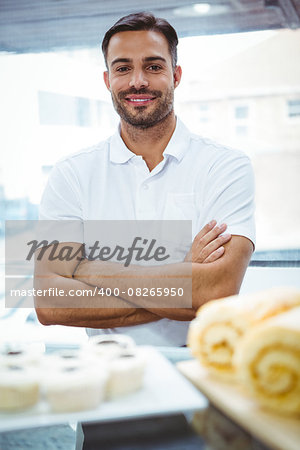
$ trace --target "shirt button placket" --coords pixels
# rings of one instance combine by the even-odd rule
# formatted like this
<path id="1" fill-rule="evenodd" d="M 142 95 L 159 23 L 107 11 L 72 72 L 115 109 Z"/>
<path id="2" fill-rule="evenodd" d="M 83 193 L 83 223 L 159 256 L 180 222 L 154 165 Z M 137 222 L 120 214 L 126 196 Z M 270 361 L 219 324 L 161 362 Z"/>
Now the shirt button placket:
<path id="1" fill-rule="evenodd" d="M 141 182 L 138 188 L 137 197 L 137 205 L 136 215 L 137 219 L 143 220 L 152 219 L 152 208 L 152 198 L 151 185 L 149 182 L 149 178 L 147 178 L 142 181 Z"/>

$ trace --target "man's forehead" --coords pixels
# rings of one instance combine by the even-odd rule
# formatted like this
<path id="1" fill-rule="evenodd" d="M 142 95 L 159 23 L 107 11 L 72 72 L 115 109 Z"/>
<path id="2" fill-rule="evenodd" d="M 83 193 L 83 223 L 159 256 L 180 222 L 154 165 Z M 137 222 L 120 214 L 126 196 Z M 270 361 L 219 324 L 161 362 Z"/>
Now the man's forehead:
<path id="1" fill-rule="evenodd" d="M 126 58 L 139 57 L 144 58 L 147 56 L 160 56 L 166 59 L 166 57 L 169 53 L 169 49 L 167 40 L 163 34 L 159 32 L 146 30 L 140 30 L 138 31 L 124 31 L 114 34 L 109 42 L 107 54 L 107 58 L 110 62 L 116 58 Z"/>

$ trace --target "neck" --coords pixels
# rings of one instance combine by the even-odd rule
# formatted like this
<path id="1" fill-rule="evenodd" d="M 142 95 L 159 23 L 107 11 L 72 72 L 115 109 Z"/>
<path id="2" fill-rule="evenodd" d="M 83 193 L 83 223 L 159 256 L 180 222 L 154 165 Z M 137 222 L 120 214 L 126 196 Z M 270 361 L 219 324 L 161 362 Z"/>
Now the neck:
<path id="1" fill-rule="evenodd" d="M 175 129 L 176 121 L 174 111 L 170 111 L 172 112 L 157 124 L 152 127 L 143 129 L 136 126 L 133 126 L 121 119 L 121 137 L 128 148 L 137 155 L 141 155 L 145 161 L 150 171 L 154 169 L 163 159 L 163 153 Z"/>

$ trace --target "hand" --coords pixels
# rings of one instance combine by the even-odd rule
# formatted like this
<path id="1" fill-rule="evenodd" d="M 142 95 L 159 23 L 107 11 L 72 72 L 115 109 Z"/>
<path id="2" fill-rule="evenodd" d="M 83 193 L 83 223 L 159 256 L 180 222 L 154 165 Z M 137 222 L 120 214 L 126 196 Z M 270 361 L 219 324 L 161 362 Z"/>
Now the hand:
<path id="1" fill-rule="evenodd" d="M 208 263 L 213 262 L 220 258 L 224 253 L 225 250 L 223 244 L 227 243 L 231 239 L 231 235 L 227 233 L 228 234 L 221 235 L 227 228 L 227 224 L 221 224 L 220 226 L 216 226 L 217 222 L 214 220 L 205 225 L 201 230 L 196 236 L 193 242 L 190 250 L 186 256 L 184 262 Z"/>

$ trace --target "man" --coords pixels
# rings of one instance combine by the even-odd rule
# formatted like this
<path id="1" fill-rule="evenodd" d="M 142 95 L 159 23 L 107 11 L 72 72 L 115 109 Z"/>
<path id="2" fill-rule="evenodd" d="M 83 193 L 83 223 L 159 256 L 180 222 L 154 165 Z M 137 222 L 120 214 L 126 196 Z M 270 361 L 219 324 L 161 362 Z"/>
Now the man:
<path id="1" fill-rule="evenodd" d="M 39 319 L 44 325 L 57 324 L 88 327 L 88 334 L 115 331 L 131 334 L 140 344 L 184 345 L 189 322 L 200 305 L 212 299 L 237 293 L 253 250 L 254 241 L 253 196 L 253 178 L 249 159 L 242 153 L 225 148 L 191 134 L 174 113 L 174 91 L 180 82 L 182 70 L 177 63 L 176 47 L 178 42 L 176 33 L 169 23 L 148 13 L 138 13 L 121 18 L 106 34 L 102 46 L 107 68 L 104 74 L 104 81 L 111 94 L 114 106 L 120 117 L 119 131 L 108 140 L 90 149 L 78 153 L 59 162 L 52 172 L 41 203 L 40 219 L 59 220 L 145 220 L 192 219 L 194 242 L 183 263 L 140 269 L 128 267 L 124 279 L 122 264 L 84 259 L 78 266 L 76 261 L 51 261 L 44 257 L 36 265 L 35 286 L 44 289 L 54 285 L 67 292 L 92 286 L 108 288 L 114 286 L 113 280 L 122 278 L 122 292 L 132 286 L 134 293 L 140 279 L 148 290 L 152 287 L 154 279 L 160 279 L 163 286 L 168 286 L 170 277 L 186 278 L 192 266 L 192 302 L 190 308 L 161 307 L 157 296 L 148 307 L 138 308 L 138 296 L 116 296 L 111 309 L 112 297 L 93 298 L 86 308 L 76 307 L 76 299 L 67 296 L 64 300 L 66 307 L 70 299 L 70 307 L 58 308 L 57 299 L 37 299 L 36 308 Z M 75 251 L 80 248 L 81 241 L 72 238 L 71 233 L 69 239 Z M 227 226 L 230 233 L 223 234 Z"/>

